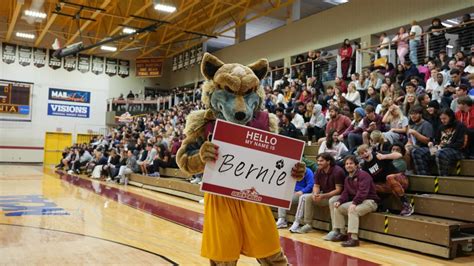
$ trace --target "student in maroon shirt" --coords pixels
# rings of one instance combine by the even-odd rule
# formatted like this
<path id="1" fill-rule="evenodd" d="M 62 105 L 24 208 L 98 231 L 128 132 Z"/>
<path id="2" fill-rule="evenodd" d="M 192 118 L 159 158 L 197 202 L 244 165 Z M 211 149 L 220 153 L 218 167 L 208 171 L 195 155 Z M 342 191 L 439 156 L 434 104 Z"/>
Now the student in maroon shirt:
<path id="1" fill-rule="evenodd" d="M 350 63 L 352 55 L 352 47 L 351 47 L 349 39 L 345 39 L 340 49 L 339 50 L 339 55 L 341 58 L 342 78 L 343 79 L 347 79 Z"/>
<path id="2" fill-rule="evenodd" d="M 315 206 L 329 206 L 332 221 L 333 220 L 334 208 L 334 202 L 338 200 L 339 195 L 342 191 L 342 187 L 344 183 L 345 175 L 344 171 L 340 166 L 336 165 L 335 159 L 328 153 L 322 153 L 317 156 L 318 169 L 314 176 L 315 181 L 312 194 L 307 194 L 300 197 L 294 223 L 289 230 L 293 233 L 300 233 L 302 234 L 310 232 L 312 228 L 313 213 Z M 298 227 L 301 223 L 305 224 L 301 227 Z M 331 235 L 331 231 L 324 239 Z"/>
<path id="3" fill-rule="evenodd" d="M 377 209 L 377 205 L 380 200 L 377 195 L 374 183 L 372 178 L 369 174 L 358 167 L 358 161 L 354 155 L 349 155 L 344 160 L 345 168 L 348 173 L 348 176 L 345 180 L 344 185 L 344 189 L 338 201 L 334 203 L 335 210 L 334 213 L 334 229 L 335 233 L 330 240 L 335 242 L 342 241 L 341 245 L 344 247 L 354 247 L 359 245 L 358 235 L 359 225 L 359 217 L 363 216 L 371 212 L 375 212 Z M 348 216 L 348 228 L 347 232 L 351 235 L 349 238 L 345 231 L 345 217 Z"/>
<path id="4" fill-rule="evenodd" d="M 335 106 L 331 106 L 329 109 L 329 115 L 330 119 L 327 123 L 325 133 L 326 131 L 326 136 L 329 135 L 330 131 L 333 129 L 340 135 L 344 133 L 346 129 L 350 127 L 351 125 L 351 119 L 344 115 L 340 114 L 340 110 L 339 108 Z M 323 137 L 318 140 L 319 144 L 321 144 L 327 138 Z"/>

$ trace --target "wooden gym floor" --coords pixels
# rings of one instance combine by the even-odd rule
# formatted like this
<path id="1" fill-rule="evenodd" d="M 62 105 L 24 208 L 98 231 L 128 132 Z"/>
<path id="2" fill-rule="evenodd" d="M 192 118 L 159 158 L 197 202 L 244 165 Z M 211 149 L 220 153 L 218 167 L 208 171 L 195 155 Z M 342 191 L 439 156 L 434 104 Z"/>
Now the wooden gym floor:
<path id="1" fill-rule="evenodd" d="M 35 264 L 61 265 L 68 264 L 112 264 L 205 265 L 209 262 L 200 256 L 200 246 L 203 217 L 203 206 L 193 201 L 130 186 L 126 187 L 67 175 L 61 176 L 39 166 L 15 165 L 0 164 L 0 265 Z M 473 257 L 459 258 L 451 261 L 440 259 L 368 242 L 362 242 L 361 247 L 344 249 L 337 244 L 321 240 L 324 232 L 317 231 L 304 235 L 291 234 L 286 230 L 280 230 L 281 244 L 292 265 L 426 265 L 474 265 Z M 258 265 L 254 259 L 242 256 L 238 265 Z"/>

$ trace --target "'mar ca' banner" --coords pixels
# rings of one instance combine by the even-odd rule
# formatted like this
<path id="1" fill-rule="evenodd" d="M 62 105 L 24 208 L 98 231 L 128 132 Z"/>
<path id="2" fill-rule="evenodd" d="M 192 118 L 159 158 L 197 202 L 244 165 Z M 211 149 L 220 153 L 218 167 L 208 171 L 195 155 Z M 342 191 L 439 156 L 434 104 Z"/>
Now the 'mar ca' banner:
<path id="1" fill-rule="evenodd" d="M 215 194 L 276 207 L 290 209 L 296 181 L 291 175 L 291 170 L 297 162 L 301 161 L 305 142 L 265 131 L 220 120 L 217 120 L 214 130 L 212 142 L 220 147 L 218 161 L 206 163 L 201 190 Z"/>

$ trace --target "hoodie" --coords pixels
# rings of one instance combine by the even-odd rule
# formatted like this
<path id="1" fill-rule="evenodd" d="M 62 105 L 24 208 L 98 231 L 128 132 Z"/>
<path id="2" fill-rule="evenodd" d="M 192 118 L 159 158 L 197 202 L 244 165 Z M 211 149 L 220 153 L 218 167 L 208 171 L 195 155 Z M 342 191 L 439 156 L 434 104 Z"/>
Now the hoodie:
<path id="1" fill-rule="evenodd" d="M 313 114 L 309 122 L 310 127 L 315 127 L 322 128 L 326 125 L 326 121 L 325 117 L 322 113 L 322 106 L 319 104 L 314 105 Z"/>

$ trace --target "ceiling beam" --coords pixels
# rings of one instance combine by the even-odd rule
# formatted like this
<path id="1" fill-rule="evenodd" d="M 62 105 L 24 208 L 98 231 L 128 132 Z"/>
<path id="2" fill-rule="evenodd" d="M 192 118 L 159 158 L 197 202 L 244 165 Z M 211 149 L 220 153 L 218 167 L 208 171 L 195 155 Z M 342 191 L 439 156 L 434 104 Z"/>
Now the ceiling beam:
<path id="1" fill-rule="evenodd" d="M 146 0 L 146 1 L 142 7 L 133 13 L 134 16 L 137 16 L 144 12 L 146 9 L 153 5 L 153 1 L 151 0 Z M 122 26 L 116 26 L 112 31 L 108 33 L 108 36 L 112 36 L 114 35 L 122 29 Z M 126 19 L 120 24 L 126 25 L 131 22 L 134 18 L 132 17 L 130 17 Z M 98 47 L 96 47 L 89 50 L 88 51 L 89 55 L 90 54 Z"/>
<path id="2" fill-rule="evenodd" d="M 6 42 L 10 41 L 11 37 L 17 21 L 19 15 L 22 7 L 23 6 L 23 2 L 19 1 L 16 1 L 16 5 L 14 10 L 12 18 L 9 25 L 6 37 Z"/>
<path id="3" fill-rule="evenodd" d="M 68 40 L 65 45 L 66 46 L 67 46 L 73 43 L 75 40 L 81 33 L 83 31 L 92 23 L 95 21 L 93 21 L 87 20 L 87 21 L 83 23 L 74 35 L 70 38 Z M 99 8 L 104 9 L 110 4 L 111 0 L 105 0 L 100 6 Z M 89 18 L 94 19 L 103 11 L 99 10 L 97 10 L 92 14 L 93 15 Z M 116 1 L 114 7 L 118 2 L 119 1 Z"/>
<path id="4" fill-rule="evenodd" d="M 166 21 L 170 21 L 176 18 L 181 15 L 189 9 L 194 7 L 201 0 L 194 0 L 191 4 L 185 5 L 187 6 L 177 12 L 164 17 L 162 20 Z M 134 45 L 134 42 L 130 42 L 130 43 L 121 48 L 116 51 L 113 55 L 114 56 L 123 51 Z M 147 36 L 151 36 L 150 32 L 146 32 L 139 35 L 134 39 L 136 40 L 140 40 Z M 167 31 L 167 28 L 164 29 L 163 38 Z M 183 0 L 181 5 L 182 7 L 187 0 Z M 145 48 L 146 47 L 148 43 L 148 39 L 145 44 Z"/>
<path id="5" fill-rule="evenodd" d="M 236 4 L 229 7 L 221 11 L 214 16 L 202 21 L 199 23 L 192 26 L 189 30 L 191 31 L 195 30 L 203 25 L 204 25 L 215 19 L 215 17 L 218 17 L 232 11 L 233 10 L 240 7 L 241 5 L 246 3 L 249 0 L 242 0 Z M 158 44 L 157 46 L 153 48 L 146 51 L 139 56 L 139 58 L 142 58 L 150 54 L 155 51 L 163 45 L 164 44 Z M 174 36 L 167 40 L 165 40 L 165 43 L 168 43 L 180 38 L 186 35 L 186 33 L 182 32 L 183 33 L 175 34 Z"/>
<path id="6" fill-rule="evenodd" d="M 49 29 L 56 19 L 58 15 L 54 13 L 54 15 L 51 11 L 48 16 L 49 18 L 45 26 L 42 30 L 40 34 L 36 40 L 34 45 L 37 47 L 39 46 L 45 36 L 48 32 Z M 64 5 L 64 3 L 60 3 L 60 4 L 61 9 Z"/>
<path id="7" fill-rule="evenodd" d="M 218 36 L 235 28 L 239 27 L 244 24 L 248 23 L 263 16 L 265 16 L 281 8 L 283 8 L 287 6 L 292 4 L 295 0 L 287 0 L 287 1 L 283 3 L 279 2 L 278 4 L 273 7 L 269 9 L 243 21 L 242 22 L 235 25 L 227 28 L 217 33 Z M 185 51 L 194 46 L 202 43 L 210 39 L 211 38 L 207 37 L 206 38 L 197 42 L 195 42 L 180 50 L 173 53 L 166 57 L 172 57 L 176 55 Z"/>

